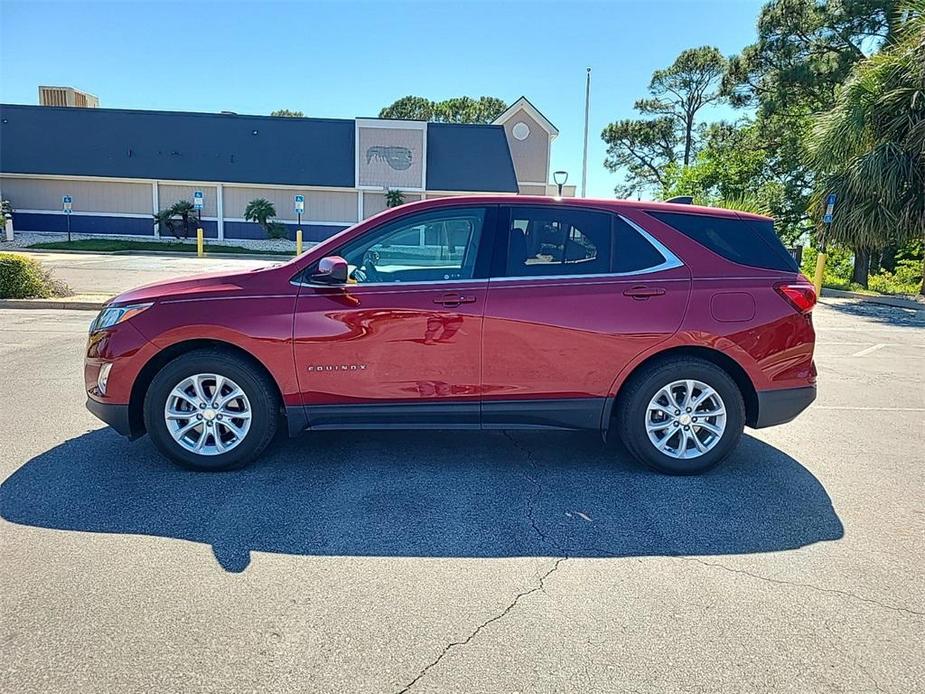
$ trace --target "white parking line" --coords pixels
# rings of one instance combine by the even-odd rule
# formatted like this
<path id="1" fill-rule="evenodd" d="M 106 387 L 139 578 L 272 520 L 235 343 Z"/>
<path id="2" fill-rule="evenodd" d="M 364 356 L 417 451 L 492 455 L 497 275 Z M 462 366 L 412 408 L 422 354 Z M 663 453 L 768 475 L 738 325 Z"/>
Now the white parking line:
<path id="1" fill-rule="evenodd" d="M 865 356 L 878 350 L 884 347 L 889 346 L 885 343 L 879 343 L 865 349 L 859 351 L 852 355 L 854 357 L 860 357 Z"/>
<path id="2" fill-rule="evenodd" d="M 821 410 L 836 410 L 843 411 L 847 410 L 854 411 L 886 411 L 909 412 L 925 412 L 925 407 L 919 408 L 887 407 L 875 407 L 853 406 L 813 406 L 812 409 Z"/>

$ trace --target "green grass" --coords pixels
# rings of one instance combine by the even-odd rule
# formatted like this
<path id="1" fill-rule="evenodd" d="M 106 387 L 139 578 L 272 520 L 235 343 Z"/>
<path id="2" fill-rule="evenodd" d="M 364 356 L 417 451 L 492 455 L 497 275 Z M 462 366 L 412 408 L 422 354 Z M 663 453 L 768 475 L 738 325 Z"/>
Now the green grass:
<path id="1" fill-rule="evenodd" d="M 174 241 L 170 242 L 125 240 L 99 238 L 101 239 L 85 239 L 70 241 L 43 242 L 30 245 L 29 249 L 54 250 L 66 251 L 71 250 L 102 252 L 133 251 L 162 251 L 192 253 L 196 253 L 196 245 L 195 240 L 184 242 Z M 205 243 L 204 248 L 205 253 L 217 253 L 278 256 L 283 255 L 294 255 L 294 243 L 292 253 L 289 254 L 277 251 L 258 250 L 235 246 L 228 246 Z"/>

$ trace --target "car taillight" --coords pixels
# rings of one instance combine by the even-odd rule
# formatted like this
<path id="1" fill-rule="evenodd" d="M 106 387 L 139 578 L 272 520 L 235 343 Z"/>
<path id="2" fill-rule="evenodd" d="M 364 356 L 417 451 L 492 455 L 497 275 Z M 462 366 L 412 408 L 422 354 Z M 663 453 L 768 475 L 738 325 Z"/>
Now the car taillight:
<path id="1" fill-rule="evenodd" d="M 789 303 L 799 312 L 805 314 L 810 312 L 814 308 L 817 299 L 814 286 L 804 279 L 802 282 L 784 283 L 779 283 L 774 286 L 775 290 Z"/>

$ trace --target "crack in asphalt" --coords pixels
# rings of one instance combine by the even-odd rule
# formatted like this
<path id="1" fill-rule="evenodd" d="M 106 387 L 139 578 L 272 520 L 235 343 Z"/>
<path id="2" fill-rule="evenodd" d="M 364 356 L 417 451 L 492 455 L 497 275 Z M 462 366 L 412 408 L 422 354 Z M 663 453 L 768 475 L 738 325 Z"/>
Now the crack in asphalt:
<path id="1" fill-rule="evenodd" d="M 773 578 L 754 573 L 746 570 L 729 567 L 717 562 L 710 562 L 694 557 L 675 555 L 670 555 L 674 558 L 724 570 L 728 572 L 744 575 L 763 581 L 774 584 L 807 589 L 818 592 L 832 594 L 853 599 L 880 607 L 884 609 L 920 617 L 925 616 L 925 612 L 918 611 L 903 607 L 887 604 L 874 599 L 843 590 L 820 587 L 812 584 Z"/>
<path id="2" fill-rule="evenodd" d="M 527 516 L 534 531 L 540 538 L 542 542 L 554 550 L 560 555 L 567 556 L 565 549 L 555 543 L 540 529 L 535 516 L 535 510 L 536 502 L 542 490 L 540 483 L 532 476 L 528 472 L 523 472 L 523 476 L 533 485 L 534 491 L 528 499 L 527 506 Z M 513 437 L 509 431 L 505 430 L 501 433 L 511 442 L 514 447 L 525 455 L 530 466 L 534 470 L 539 469 L 534 452 Z"/>
<path id="3" fill-rule="evenodd" d="M 421 670 L 415 678 L 401 689 L 397 694 L 403 694 L 407 692 L 433 668 L 454 648 L 466 646 L 485 628 L 489 625 L 504 618 L 518 603 L 521 599 L 539 591 L 545 592 L 544 585 L 549 576 L 557 570 L 560 565 L 568 557 L 558 557 L 552 567 L 541 576 L 537 585 L 516 595 L 513 600 L 499 614 L 495 615 L 481 623 L 463 640 L 449 643 L 433 661 Z"/>
<path id="4" fill-rule="evenodd" d="M 565 561 L 569 558 L 562 548 L 556 545 L 540 528 L 535 517 L 535 503 L 542 490 L 541 486 L 537 480 L 527 472 L 523 472 L 523 477 L 530 482 L 534 490 L 528 498 L 526 514 L 532 528 L 542 542 L 562 556 L 558 556 L 550 569 L 540 576 L 537 585 L 525 591 L 518 593 L 510 603 L 499 613 L 482 622 L 462 641 L 453 641 L 446 645 L 438 656 L 421 670 L 414 679 L 399 690 L 397 694 L 405 694 L 445 657 L 454 648 L 465 647 L 487 626 L 502 619 L 524 598 L 536 592 L 545 592 L 545 582 L 559 567 Z M 533 452 L 515 439 L 505 430 L 502 434 L 512 443 L 515 448 L 524 454 L 531 468 L 535 470 L 538 466 Z"/>
<path id="5" fill-rule="evenodd" d="M 537 479 L 525 470 L 522 475 L 534 488 L 527 500 L 526 516 L 533 530 L 543 543 L 559 554 L 552 567 L 539 577 L 538 585 L 516 594 L 514 598 L 502 611 L 479 624 L 465 639 L 448 643 L 438 656 L 421 670 L 414 678 L 396 694 L 405 694 L 432 670 L 452 649 L 465 647 L 484 629 L 492 623 L 502 620 L 522 599 L 536 592 L 545 592 L 545 582 L 569 557 L 570 551 L 552 540 L 539 526 L 535 514 L 537 501 L 542 491 L 542 487 Z M 773 578 L 741 569 L 733 568 L 717 562 L 710 562 L 696 557 L 668 554 L 663 556 L 743 575 L 768 583 L 806 589 L 853 599 L 892 611 L 922 617 L 925 613 L 907 608 L 891 605 L 844 590 L 824 588 L 811 584 Z M 508 430 L 501 432 L 517 450 L 523 453 L 531 469 L 536 471 L 539 466 L 533 451 L 512 436 Z M 606 556 L 620 558 L 619 554 L 595 547 L 584 548 Z M 877 682 L 864 667 L 857 663 L 859 667 L 878 691 L 882 691 Z"/>

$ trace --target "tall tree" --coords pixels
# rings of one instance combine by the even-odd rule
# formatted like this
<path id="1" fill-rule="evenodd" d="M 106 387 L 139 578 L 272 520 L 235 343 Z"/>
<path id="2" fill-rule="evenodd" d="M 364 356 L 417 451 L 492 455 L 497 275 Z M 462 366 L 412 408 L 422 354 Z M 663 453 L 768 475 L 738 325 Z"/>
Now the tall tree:
<path id="1" fill-rule="evenodd" d="M 649 85 L 650 98 L 638 100 L 634 106 L 641 113 L 669 118 L 680 132 L 683 150 L 682 163 L 686 167 L 690 162 L 694 147 L 695 123 L 697 115 L 703 107 L 716 102 L 721 98 L 717 87 L 726 70 L 726 60 L 715 47 L 706 46 L 684 50 L 668 68 L 655 71 Z"/>
<path id="2" fill-rule="evenodd" d="M 668 166 L 676 162 L 677 132 L 671 120 L 665 117 L 653 119 L 628 119 L 615 122 L 606 126 L 601 136 L 607 146 L 607 155 L 604 164 L 607 170 L 624 173 L 624 182 L 615 187 L 615 193 L 620 197 L 629 197 L 641 191 L 664 188 L 667 184 L 666 173 Z"/>
<path id="3" fill-rule="evenodd" d="M 301 111 L 285 109 L 279 109 L 271 112 L 271 116 L 282 117 L 303 118 L 305 114 Z"/>
<path id="4" fill-rule="evenodd" d="M 867 287 L 868 258 L 871 251 L 925 237 L 925 0 L 914 0 L 902 9 L 893 30 L 895 41 L 878 54 L 857 64 L 843 87 L 838 91 L 833 108 L 819 118 L 811 139 L 811 162 L 819 171 L 814 197 L 816 215 L 820 215 L 827 193 L 835 190 L 840 198 L 830 229 L 833 238 L 855 249 L 855 281 Z M 924 278 L 921 290 L 925 295 Z"/>
<path id="5" fill-rule="evenodd" d="M 608 125 L 601 134 L 608 147 L 604 164 L 610 171 L 624 171 L 624 183 L 616 188 L 617 195 L 625 196 L 663 186 L 665 167 L 677 162 L 684 167 L 690 163 L 697 147 L 697 118 L 703 108 L 720 100 L 719 85 L 727 63 L 717 49 L 712 47 L 701 47 L 683 51 L 670 67 L 653 72 L 649 87 L 650 97 L 638 100 L 634 106 L 644 118 L 617 121 Z"/>
<path id="6" fill-rule="evenodd" d="M 379 118 L 410 120 L 419 120 L 452 123 L 491 123 L 507 109 L 507 104 L 499 98 L 482 96 L 476 99 L 467 96 L 450 98 L 443 101 L 435 102 L 419 96 L 407 96 L 380 110 Z"/>
<path id="7" fill-rule="evenodd" d="M 816 172 L 809 162 L 806 146 L 815 114 L 833 107 L 837 86 L 846 79 L 856 63 L 875 51 L 889 36 L 894 25 L 893 14 L 897 0 L 770 0 L 762 9 L 758 21 L 756 42 L 731 59 L 721 89 L 733 106 L 754 108 L 755 143 L 765 155 L 767 180 L 774 180 L 782 190 L 774 214 L 786 236 L 813 228 L 815 221 L 810 202 Z"/>
<path id="8" fill-rule="evenodd" d="M 762 115 L 816 112 L 831 107 L 837 86 L 847 78 L 854 64 L 876 50 L 889 36 L 893 27 L 897 0 L 771 0 L 762 9 L 757 25 L 758 39 L 731 60 L 722 88 L 735 106 L 756 105 Z"/>
<path id="9" fill-rule="evenodd" d="M 405 96 L 380 110 L 379 117 L 387 119 L 432 121 L 434 114 L 434 102 L 423 97 L 415 96 Z"/>

